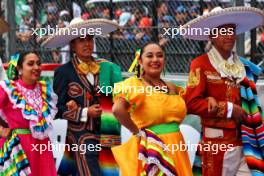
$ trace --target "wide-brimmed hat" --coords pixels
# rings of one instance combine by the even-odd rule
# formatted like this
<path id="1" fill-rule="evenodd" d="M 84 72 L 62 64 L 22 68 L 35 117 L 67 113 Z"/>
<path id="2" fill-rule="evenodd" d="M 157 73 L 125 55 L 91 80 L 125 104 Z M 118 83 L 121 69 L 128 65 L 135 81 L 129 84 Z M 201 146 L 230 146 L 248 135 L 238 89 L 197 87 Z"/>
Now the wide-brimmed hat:
<path id="1" fill-rule="evenodd" d="M 203 31 L 214 28 L 227 24 L 235 24 L 236 26 L 236 33 L 237 35 L 243 33 L 263 24 L 264 26 L 264 14 L 263 10 L 251 7 L 237 6 L 238 7 L 233 7 L 222 9 L 224 8 L 218 7 L 214 8 L 212 11 L 196 18 L 183 25 L 182 28 L 189 29 L 188 32 L 184 32 L 183 36 L 186 38 L 190 39 L 199 40 L 209 40 L 209 36 L 208 33 L 203 32 L 198 34 L 189 30 L 193 28 L 200 29 Z"/>
<path id="2" fill-rule="evenodd" d="M 83 18 L 79 17 L 74 19 L 70 22 L 69 26 L 63 28 L 57 29 L 55 33 L 50 35 L 41 45 L 47 48 L 55 48 L 62 47 L 68 44 L 74 39 L 87 36 L 89 35 L 92 36 L 104 36 L 115 30 L 119 27 L 117 23 L 110 20 L 104 19 L 94 19 L 84 20 Z"/>
<path id="3" fill-rule="evenodd" d="M 9 30 L 9 26 L 7 22 L 1 17 L 0 18 L 0 35 L 8 31 Z"/>

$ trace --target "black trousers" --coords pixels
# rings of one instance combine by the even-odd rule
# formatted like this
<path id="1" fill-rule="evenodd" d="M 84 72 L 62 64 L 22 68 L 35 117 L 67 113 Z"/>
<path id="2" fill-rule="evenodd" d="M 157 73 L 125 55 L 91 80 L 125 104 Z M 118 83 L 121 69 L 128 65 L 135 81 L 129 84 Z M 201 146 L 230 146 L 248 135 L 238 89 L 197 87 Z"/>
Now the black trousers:
<path id="1" fill-rule="evenodd" d="M 75 161 L 75 164 L 78 171 L 78 175 L 81 176 L 101 176 L 101 172 L 99 164 L 99 152 L 101 149 L 100 140 L 100 136 L 96 134 L 91 133 L 88 131 L 84 130 L 79 132 L 74 131 L 68 131 L 67 134 L 67 140 L 71 147 L 71 152 Z"/>

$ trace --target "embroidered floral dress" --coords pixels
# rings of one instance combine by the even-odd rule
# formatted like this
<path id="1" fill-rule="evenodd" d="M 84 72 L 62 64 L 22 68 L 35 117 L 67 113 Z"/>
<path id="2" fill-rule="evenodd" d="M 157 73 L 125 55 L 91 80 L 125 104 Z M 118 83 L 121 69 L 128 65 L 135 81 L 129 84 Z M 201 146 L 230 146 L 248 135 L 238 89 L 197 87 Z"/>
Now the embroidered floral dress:
<path id="1" fill-rule="evenodd" d="M 50 143 L 48 134 L 52 128 L 51 122 L 57 111 L 56 105 L 57 97 L 53 92 L 52 87 L 44 82 L 38 82 L 34 85 L 27 85 L 21 79 L 16 81 L 0 81 L 0 110 L 1 116 L 8 124 L 10 129 L 12 129 L 12 134 L 0 148 L 0 176 L 5 175 L 17 175 L 44 176 L 53 176 L 57 175 L 52 150 L 48 149 L 40 151 L 40 146 L 49 148 Z"/>

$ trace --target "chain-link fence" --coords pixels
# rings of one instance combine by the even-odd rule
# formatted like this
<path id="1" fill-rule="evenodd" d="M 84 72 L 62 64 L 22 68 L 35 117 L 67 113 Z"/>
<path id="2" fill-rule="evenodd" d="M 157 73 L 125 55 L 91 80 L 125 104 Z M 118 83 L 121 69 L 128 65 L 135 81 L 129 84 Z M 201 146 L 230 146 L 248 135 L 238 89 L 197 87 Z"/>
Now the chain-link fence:
<path id="1" fill-rule="evenodd" d="M 233 6 L 238 2 L 226 0 L 220 1 L 195 0 L 191 1 L 185 0 L 178 1 L 172 0 L 144 0 L 140 1 L 126 0 L 90 0 L 86 1 L 80 0 L 71 1 L 67 0 L 56 1 L 40 0 L 36 1 L 30 0 L 15 0 L 15 15 L 13 18 L 16 23 L 16 28 L 12 30 L 16 38 L 16 45 L 10 45 L 17 51 L 23 51 L 30 50 L 39 52 L 43 62 L 64 63 L 70 59 L 69 46 L 55 50 L 48 50 L 41 47 L 41 43 L 46 37 L 40 29 L 37 35 L 32 35 L 33 31 L 30 28 L 51 28 L 67 26 L 73 17 L 82 16 L 89 19 L 94 18 L 102 18 L 113 19 L 121 26 L 120 30 L 114 32 L 107 37 L 95 37 L 96 48 L 95 52 L 98 57 L 109 59 L 120 65 L 123 71 L 127 71 L 134 57 L 135 50 L 148 41 L 157 41 L 162 45 L 165 51 L 167 63 L 166 68 L 167 72 L 172 73 L 187 73 L 189 70 L 190 61 L 197 56 L 204 53 L 205 42 L 201 42 L 190 40 L 186 40 L 179 36 L 173 37 L 165 35 L 167 28 L 177 27 L 202 14 L 208 12 L 216 6 L 227 7 Z M 249 56 L 255 63 L 259 63 L 263 60 L 264 54 L 264 37 L 263 28 L 256 29 L 256 37 L 248 32 L 245 36 L 245 56 Z M 264 9 L 264 3 L 261 1 L 244 2 L 244 5 L 249 5 Z M 4 53 L 5 44 L 4 40 L 0 41 L 1 53 Z M 3 8 L 3 4 L 8 0 L 2 0 L 2 11 L 11 11 L 12 9 Z M 256 44 L 249 39 L 253 39 Z"/>
<path id="2" fill-rule="evenodd" d="M 264 26 L 263 26 L 261 27 L 260 27 L 256 30 L 253 32 L 253 36 L 247 36 L 246 40 L 245 41 L 246 48 L 245 48 L 247 53 L 246 54 L 252 53 L 250 55 L 252 61 L 262 66 L 262 68 L 264 68 L 264 64 L 262 64 L 264 60 Z M 264 1 L 258 1 L 252 0 L 252 1 L 247 3 L 247 4 L 251 4 L 253 6 L 261 9 L 264 10 Z M 251 48 L 251 52 L 247 51 Z M 249 44 L 249 40 L 250 42 L 252 44 Z M 253 47 L 250 47 L 251 46 Z"/>

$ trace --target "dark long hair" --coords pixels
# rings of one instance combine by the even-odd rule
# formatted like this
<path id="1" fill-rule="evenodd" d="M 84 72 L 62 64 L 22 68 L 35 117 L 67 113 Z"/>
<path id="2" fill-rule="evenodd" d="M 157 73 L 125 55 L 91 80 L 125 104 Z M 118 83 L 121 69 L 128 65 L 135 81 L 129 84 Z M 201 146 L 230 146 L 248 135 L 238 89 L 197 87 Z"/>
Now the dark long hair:
<path id="1" fill-rule="evenodd" d="M 142 54 L 143 54 L 145 49 L 148 45 L 153 44 L 158 45 L 162 50 L 164 53 L 164 49 L 159 43 L 152 41 L 150 41 L 146 43 L 141 46 L 140 51 L 140 57 L 138 58 L 142 59 Z M 136 67 L 137 73 L 137 77 L 140 77 L 141 74 L 145 74 L 143 73 L 141 73 L 140 65 L 138 63 L 137 69 Z"/>
<path id="2" fill-rule="evenodd" d="M 19 54 L 19 57 L 16 68 L 14 68 L 14 75 L 13 80 L 15 80 L 19 79 L 19 75 L 18 68 L 22 68 L 23 66 L 23 64 L 25 60 L 25 56 L 29 54 L 34 54 L 38 56 L 39 57 L 38 53 L 30 51 L 25 51 L 27 52 L 23 52 Z"/>

